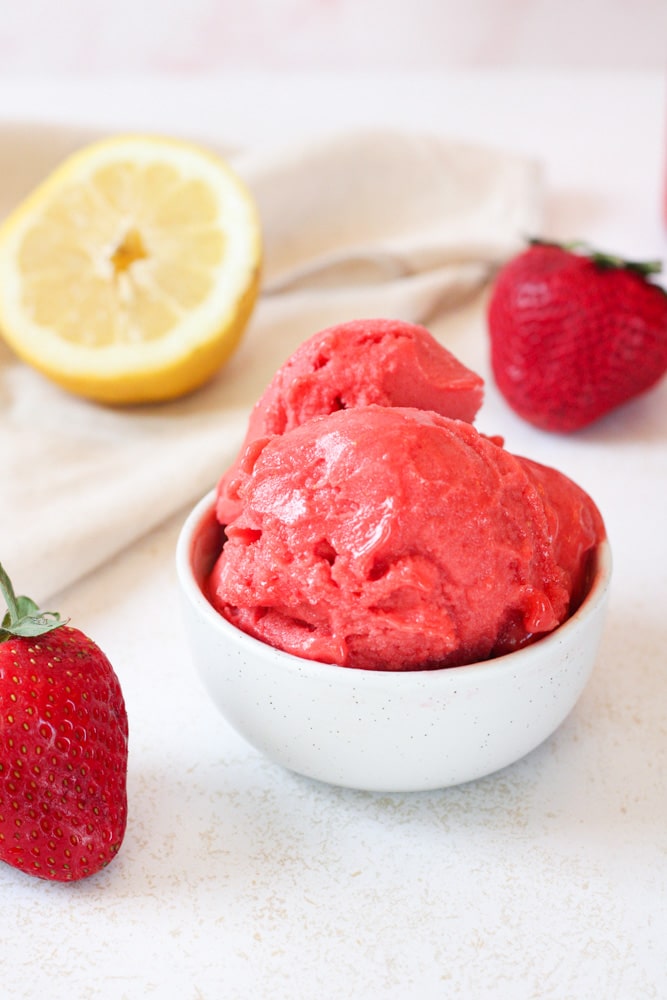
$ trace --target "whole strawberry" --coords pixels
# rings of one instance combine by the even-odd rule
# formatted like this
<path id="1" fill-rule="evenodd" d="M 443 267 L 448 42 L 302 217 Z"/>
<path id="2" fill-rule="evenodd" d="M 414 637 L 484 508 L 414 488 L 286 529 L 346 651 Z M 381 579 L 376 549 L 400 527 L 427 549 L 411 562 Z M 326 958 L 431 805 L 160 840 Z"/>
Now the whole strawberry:
<path id="1" fill-rule="evenodd" d="M 577 244 L 566 246 L 536 241 L 500 270 L 492 291 L 488 311 L 492 370 L 499 389 L 512 408 L 527 421 L 545 430 L 567 432 L 578 430 L 656 384 L 667 370 L 667 293 L 649 278 L 660 270 L 659 262 L 632 263 L 613 256 L 584 250 Z"/>
<path id="2" fill-rule="evenodd" d="M 128 726 L 125 704 L 117 676 L 105 654 L 80 631 L 65 624 L 55 612 L 40 612 L 34 602 L 24 597 L 16 597 L 6 573 L 0 565 L 0 584 L 8 609 L 0 627 L 0 859 L 29 874 L 50 880 L 73 881 L 92 875 L 110 862 L 117 854 L 125 832 L 127 812 L 126 780 L 128 747 Z"/>

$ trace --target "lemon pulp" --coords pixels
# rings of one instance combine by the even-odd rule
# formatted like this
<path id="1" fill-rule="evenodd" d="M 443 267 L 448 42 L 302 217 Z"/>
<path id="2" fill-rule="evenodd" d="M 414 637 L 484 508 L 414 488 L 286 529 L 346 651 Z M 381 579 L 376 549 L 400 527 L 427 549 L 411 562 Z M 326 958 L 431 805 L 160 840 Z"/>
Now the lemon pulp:
<path id="1" fill-rule="evenodd" d="M 64 387 L 100 401 L 124 403 L 169 399 L 190 391 L 212 376 L 236 348 L 257 297 L 262 253 L 259 220 L 252 196 L 223 160 L 196 146 L 167 139 L 123 136 L 92 145 L 71 157 L 15 211 L 0 229 L 0 329 L 17 354 Z"/>

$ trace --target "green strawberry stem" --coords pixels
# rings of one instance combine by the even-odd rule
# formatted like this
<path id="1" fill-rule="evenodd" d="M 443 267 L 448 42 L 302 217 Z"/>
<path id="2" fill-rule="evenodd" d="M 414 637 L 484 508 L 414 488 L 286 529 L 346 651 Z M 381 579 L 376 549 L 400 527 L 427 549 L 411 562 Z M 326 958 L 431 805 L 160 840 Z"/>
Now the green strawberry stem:
<path id="1" fill-rule="evenodd" d="M 639 261 L 629 260 L 614 254 L 596 250 L 584 241 L 558 242 L 539 238 L 531 238 L 528 243 L 532 246 L 552 246 L 569 252 L 578 253 L 589 258 L 594 263 L 602 268 L 621 269 L 632 271 L 645 278 L 661 273 L 663 263 L 659 260 Z"/>
<path id="2" fill-rule="evenodd" d="M 0 642 L 6 641 L 12 637 L 37 637 L 60 627 L 66 623 L 57 612 L 41 611 L 36 603 L 30 598 L 23 596 L 16 596 L 9 576 L 0 563 L 0 591 L 6 600 L 7 610 L 0 625 Z"/>

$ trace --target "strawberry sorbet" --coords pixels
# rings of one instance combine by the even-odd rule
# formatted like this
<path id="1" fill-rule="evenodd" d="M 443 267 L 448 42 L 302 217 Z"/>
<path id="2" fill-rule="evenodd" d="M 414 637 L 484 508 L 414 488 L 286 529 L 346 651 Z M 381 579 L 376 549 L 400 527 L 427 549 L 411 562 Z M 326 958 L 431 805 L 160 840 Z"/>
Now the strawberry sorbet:
<path id="1" fill-rule="evenodd" d="M 480 402 L 480 380 L 448 355 L 425 330 L 387 321 L 366 321 L 339 327 L 307 342 L 278 374 L 254 411 L 244 449 L 232 472 L 221 480 L 217 510 L 227 538 L 209 579 L 209 598 L 227 619 L 252 636 L 300 657 L 363 669 L 410 670 L 460 665 L 502 655 L 545 635 L 568 618 L 585 594 L 592 553 L 605 534 L 601 517 L 587 494 L 561 473 L 507 452 L 499 440 L 482 436 L 471 424 Z M 382 342 L 390 360 L 400 357 L 400 364 L 382 368 Z M 317 372 L 329 366 L 332 381 L 317 382 Z"/>
<path id="2" fill-rule="evenodd" d="M 224 524 L 240 510 L 236 494 L 239 465 L 249 445 L 268 435 L 281 434 L 316 416 L 362 405 L 413 406 L 472 422 L 483 400 L 483 380 L 463 365 L 423 327 L 395 320 L 378 319 L 353 321 L 324 330 L 303 343 L 278 371 L 251 413 L 246 437 L 238 460 L 219 482 L 217 515 Z"/>
<path id="3" fill-rule="evenodd" d="M 244 510 L 226 529 L 227 541 L 211 578 L 215 603 L 227 618 L 249 634 L 296 655 L 353 667 L 400 670 L 462 664 L 506 653 L 553 629 L 570 615 L 573 597 L 582 593 L 588 555 L 599 537 L 600 525 L 594 508 L 580 489 L 559 474 L 515 457 L 465 423 L 413 408 L 361 407 L 318 418 L 266 443 L 239 488 Z"/>

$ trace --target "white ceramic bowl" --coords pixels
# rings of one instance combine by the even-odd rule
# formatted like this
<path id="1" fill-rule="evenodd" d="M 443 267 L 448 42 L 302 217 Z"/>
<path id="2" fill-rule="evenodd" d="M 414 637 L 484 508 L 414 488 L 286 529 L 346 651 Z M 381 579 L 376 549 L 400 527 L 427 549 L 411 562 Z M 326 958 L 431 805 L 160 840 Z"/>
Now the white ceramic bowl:
<path id="1" fill-rule="evenodd" d="M 372 791 L 415 791 L 451 786 L 487 775 L 520 759 L 549 737 L 573 708 L 591 674 L 599 646 L 611 572 L 609 544 L 600 545 L 591 590 L 579 610 L 555 632 L 532 645 L 494 660 L 447 669 L 398 673 L 359 670 L 305 660 L 273 648 L 241 632 L 217 613 L 201 592 L 201 584 L 220 550 L 221 532 L 214 518 L 214 494 L 210 493 L 192 510 L 181 531 L 177 548 L 177 570 L 182 592 L 186 626 L 195 664 L 210 695 L 229 724 L 260 752 L 289 769 L 328 783 Z"/>

